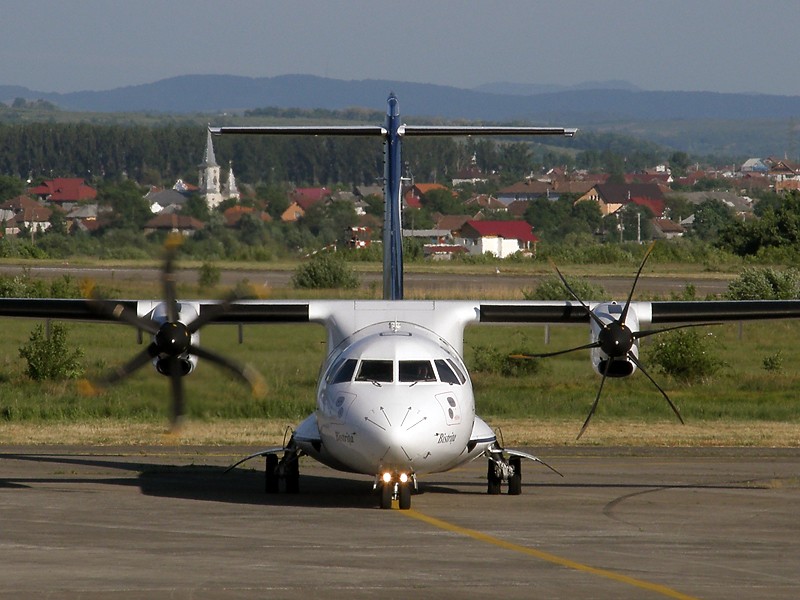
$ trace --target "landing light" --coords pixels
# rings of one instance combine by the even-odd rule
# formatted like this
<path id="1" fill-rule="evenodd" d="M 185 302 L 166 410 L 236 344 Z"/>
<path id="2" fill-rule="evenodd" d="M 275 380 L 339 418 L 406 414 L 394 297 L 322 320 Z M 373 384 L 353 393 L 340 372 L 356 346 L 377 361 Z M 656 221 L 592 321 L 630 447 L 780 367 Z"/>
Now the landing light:
<path id="1" fill-rule="evenodd" d="M 404 484 L 405 483 L 407 482 L 409 478 L 407 474 L 405 473 L 401 473 L 399 477 L 400 482 Z"/>
<path id="2" fill-rule="evenodd" d="M 382 475 L 382 479 L 384 483 L 390 483 L 392 478 L 392 477 L 390 472 L 386 472 Z"/>

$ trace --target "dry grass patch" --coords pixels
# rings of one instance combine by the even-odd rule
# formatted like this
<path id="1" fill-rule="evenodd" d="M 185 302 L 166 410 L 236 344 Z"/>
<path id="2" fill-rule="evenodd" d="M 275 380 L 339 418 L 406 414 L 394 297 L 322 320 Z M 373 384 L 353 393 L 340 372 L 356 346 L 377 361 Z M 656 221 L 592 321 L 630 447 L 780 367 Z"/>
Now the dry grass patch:
<path id="1" fill-rule="evenodd" d="M 571 420 L 496 419 L 487 419 L 488 424 L 499 431 L 507 446 L 560 446 L 583 447 L 618 446 L 645 447 L 800 447 L 800 424 L 774 422 L 704 421 L 682 425 L 670 421 L 647 423 L 639 421 L 596 419 L 579 441 L 575 439 L 581 423 Z M 163 424 L 133 422 L 109 419 L 75 423 L 5 423 L 0 430 L 0 445 L 45 445 L 66 444 L 103 446 L 132 445 L 152 446 L 233 445 L 264 447 L 283 443 L 290 422 L 277 419 L 261 420 L 257 419 L 221 420 L 209 422 L 187 421 L 179 433 L 169 433 Z"/>

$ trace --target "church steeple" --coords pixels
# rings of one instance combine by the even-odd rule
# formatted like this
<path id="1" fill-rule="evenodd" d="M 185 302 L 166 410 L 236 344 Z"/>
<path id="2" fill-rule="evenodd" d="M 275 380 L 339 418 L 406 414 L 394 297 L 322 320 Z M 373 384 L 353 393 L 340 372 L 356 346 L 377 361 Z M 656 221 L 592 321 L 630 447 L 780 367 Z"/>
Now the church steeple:
<path id="1" fill-rule="evenodd" d="M 200 194 L 204 195 L 209 208 L 213 208 L 220 204 L 223 200 L 221 192 L 220 167 L 216 161 L 210 130 L 207 135 L 207 143 L 203 161 L 198 167 L 199 171 L 198 178 L 199 182 Z"/>

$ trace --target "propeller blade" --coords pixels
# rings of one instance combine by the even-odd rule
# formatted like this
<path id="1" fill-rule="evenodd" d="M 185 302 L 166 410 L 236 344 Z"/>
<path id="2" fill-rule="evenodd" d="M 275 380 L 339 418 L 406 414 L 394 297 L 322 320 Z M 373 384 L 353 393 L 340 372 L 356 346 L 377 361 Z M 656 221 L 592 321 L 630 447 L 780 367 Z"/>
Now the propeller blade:
<path id="1" fill-rule="evenodd" d="M 173 433 L 179 430 L 182 424 L 182 418 L 185 413 L 185 401 L 183 387 L 182 377 L 179 371 L 180 368 L 177 357 L 171 357 L 169 366 L 170 372 L 172 399 L 170 421 L 170 428 Z"/>
<path id="2" fill-rule="evenodd" d="M 653 384 L 658 389 L 682 424 L 685 424 L 683 419 L 679 411 L 659 384 L 653 379 L 633 353 L 629 351 L 628 357 L 639 369 Z"/>
<path id="3" fill-rule="evenodd" d="M 181 241 L 173 236 L 169 236 L 165 244 L 165 259 L 162 274 L 162 287 L 164 299 L 167 309 L 167 320 L 173 322 L 177 320 L 176 277 L 174 267 L 174 262 L 177 251 Z"/>
<path id="4" fill-rule="evenodd" d="M 712 326 L 723 325 L 719 322 L 712 322 L 710 323 L 686 324 L 653 330 L 644 330 L 632 333 L 635 340 L 637 339 L 661 333 L 679 329 L 694 327 Z"/>
<path id="5" fill-rule="evenodd" d="M 601 343 L 598 341 L 597 341 L 581 346 L 563 350 L 548 353 L 534 354 L 523 353 L 519 354 L 510 355 L 510 358 L 515 359 L 527 359 L 551 357 L 576 351 L 600 347 Z"/>
<path id="6" fill-rule="evenodd" d="M 609 359 L 606 363 L 599 388 L 596 397 L 588 415 L 581 429 L 575 440 L 579 440 L 585 431 L 598 405 L 607 375 L 610 369 L 611 359 Z"/>
<path id="7" fill-rule="evenodd" d="M 92 298 L 87 301 L 92 309 L 96 311 L 98 314 L 110 317 L 133 326 L 152 335 L 156 334 L 158 330 L 158 324 L 151 320 L 140 316 L 133 311 L 118 303 L 111 302 L 96 298 Z"/>
<path id="8" fill-rule="evenodd" d="M 625 304 L 622 312 L 617 322 L 621 324 L 625 322 L 630 304 L 631 303 L 634 292 L 642 271 L 647 261 L 655 246 L 655 240 L 649 246 L 643 258 L 636 275 L 627 300 Z"/>
<path id="9" fill-rule="evenodd" d="M 259 395 L 263 394 L 265 387 L 265 382 L 259 373 L 254 369 L 246 365 L 242 365 L 223 356 L 213 351 L 192 345 L 188 348 L 190 353 L 199 357 L 206 359 L 219 366 L 226 369 L 249 384 L 254 395 Z"/>
<path id="10" fill-rule="evenodd" d="M 607 325 L 596 315 L 590 309 L 578 296 L 571 287 L 565 277 L 560 271 L 555 263 L 551 259 L 551 264 L 565 287 L 575 300 L 584 308 L 585 308 L 591 318 L 602 328 L 603 328 Z"/>
<path id="11" fill-rule="evenodd" d="M 149 346 L 138 353 L 126 363 L 112 370 L 97 381 L 99 387 L 103 387 L 113 385 L 126 378 L 142 367 L 147 364 L 158 354 L 154 344 L 150 344 Z"/>
<path id="12" fill-rule="evenodd" d="M 189 333 L 193 334 L 205 325 L 214 320 L 224 313 L 228 311 L 231 305 L 237 298 L 236 294 L 231 294 L 220 303 L 206 309 L 204 309 L 203 313 L 190 323 L 187 326 Z"/>

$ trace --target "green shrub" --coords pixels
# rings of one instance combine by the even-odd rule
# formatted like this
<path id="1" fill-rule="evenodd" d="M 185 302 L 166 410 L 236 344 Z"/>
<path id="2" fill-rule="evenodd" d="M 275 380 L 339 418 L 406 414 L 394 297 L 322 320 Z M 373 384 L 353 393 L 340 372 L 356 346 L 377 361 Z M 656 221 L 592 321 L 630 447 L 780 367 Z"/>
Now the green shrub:
<path id="1" fill-rule="evenodd" d="M 342 288 L 351 289 L 359 286 L 359 279 L 350 266 L 341 258 L 329 253 L 321 253 L 316 255 L 308 262 L 299 266 L 292 277 L 292 283 L 295 288 L 316 289 L 331 289 Z"/>
<path id="2" fill-rule="evenodd" d="M 27 361 L 27 375 L 35 381 L 73 379 L 80 377 L 84 371 L 80 361 L 83 356 L 83 351 L 79 348 L 70 349 L 67 340 L 67 327 L 53 322 L 49 338 L 45 333 L 42 325 L 38 324 L 31 333 L 28 344 L 19 348 L 19 355 Z"/>
<path id="3" fill-rule="evenodd" d="M 511 355 L 525 352 L 521 350 L 510 352 L 504 352 L 493 346 L 475 346 L 472 370 L 484 373 L 497 374 L 507 377 L 516 377 L 538 373 L 541 368 L 541 361 L 537 359 L 512 359 Z"/>
<path id="4" fill-rule="evenodd" d="M 739 277 L 731 281 L 728 286 L 727 297 L 733 300 L 775 300 L 794 299 L 800 297 L 800 272 L 794 269 L 780 271 L 769 267 L 765 268 L 747 267 Z"/>
<path id="5" fill-rule="evenodd" d="M 775 353 L 770 355 L 765 356 L 762 362 L 763 369 L 769 372 L 775 373 L 781 371 L 783 367 L 783 358 L 782 353 L 780 350 Z"/>
<path id="6" fill-rule="evenodd" d="M 219 267 L 212 263 L 208 262 L 204 262 L 200 268 L 198 278 L 198 284 L 201 289 L 207 289 L 215 287 L 219 284 L 221 277 L 221 271 Z"/>
<path id="7" fill-rule="evenodd" d="M 522 290 L 523 297 L 527 300 L 572 300 L 574 299 L 558 276 L 550 276 L 540 282 L 538 286 L 531 290 Z M 592 284 L 586 279 L 581 279 L 566 277 L 570 286 L 580 299 L 584 301 L 601 300 L 606 296 L 605 290 L 600 286 Z"/>
<path id="8" fill-rule="evenodd" d="M 694 328 L 673 331 L 660 336 L 659 340 L 649 351 L 649 362 L 658 368 L 665 374 L 688 383 L 700 382 L 709 378 L 719 371 L 723 365 L 722 361 L 712 354 L 709 348 L 710 335 L 703 334 Z"/>

